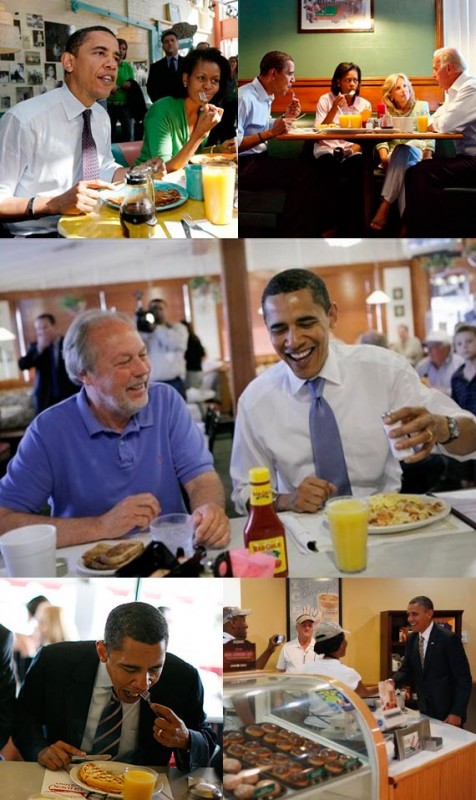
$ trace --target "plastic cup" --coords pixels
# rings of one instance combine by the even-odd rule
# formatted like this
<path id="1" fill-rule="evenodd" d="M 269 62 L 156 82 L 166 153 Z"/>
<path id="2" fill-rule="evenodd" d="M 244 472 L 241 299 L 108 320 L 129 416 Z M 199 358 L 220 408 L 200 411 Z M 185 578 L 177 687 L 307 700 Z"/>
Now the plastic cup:
<path id="1" fill-rule="evenodd" d="M 232 220 L 236 168 L 234 163 L 228 164 L 204 164 L 202 168 L 205 209 L 205 215 L 208 221 L 216 225 L 222 225 L 229 224 Z"/>
<path id="2" fill-rule="evenodd" d="M 365 500 L 349 496 L 344 496 L 327 501 L 325 508 L 330 528 L 336 566 L 341 572 L 352 573 L 364 571 L 367 565 L 367 553 L 368 519 L 369 513 L 368 504 Z"/>
<path id="3" fill-rule="evenodd" d="M 202 164 L 186 164 L 185 169 L 186 191 L 191 199 L 200 201 L 204 201 L 202 174 Z"/>
<path id="4" fill-rule="evenodd" d="M 182 548 L 186 557 L 192 557 L 194 554 L 193 538 L 194 540 L 194 524 L 191 516 L 186 514 L 170 514 L 158 516 L 150 522 L 150 529 L 153 540 L 161 542 L 175 555 L 178 548 Z"/>
<path id="5" fill-rule="evenodd" d="M 250 553 L 247 548 L 239 548 L 230 551 L 230 555 L 233 577 L 273 577 L 276 564 L 276 557 L 263 553 Z"/>
<path id="6" fill-rule="evenodd" d="M 56 527 L 49 524 L 38 524 L 19 528 L 3 534 L 0 538 L 0 550 L 4 559 L 8 577 L 56 577 Z"/>
<path id="7" fill-rule="evenodd" d="M 362 127 L 362 116 L 359 112 L 359 114 L 352 114 L 351 116 L 351 120 L 352 122 L 351 127 L 358 128 Z"/>
<path id="8" fill-rule="evenodd" d="M 417 127 L 418 132 L 427 132 L 428 130 L 428 123 L 429 119 L 428 115 L 420 115 L 416 117 Z"/>
<path id="9" fill-rule="evenodd" d="M 127 770 L 124 774 L 124 782 L 122 796 L 124 800 L 151 800 L 156 786 L 158 775 L 152 770 L 142 767 Z"/>

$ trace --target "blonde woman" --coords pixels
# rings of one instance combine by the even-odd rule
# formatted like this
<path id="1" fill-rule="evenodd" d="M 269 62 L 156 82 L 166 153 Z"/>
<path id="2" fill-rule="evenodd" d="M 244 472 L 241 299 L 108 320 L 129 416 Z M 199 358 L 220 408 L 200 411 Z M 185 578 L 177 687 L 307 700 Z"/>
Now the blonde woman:
<path id="1" fill-rule="evenodd" d="M 38 622 L 38 630 L 40 645 L 46 645 L 61 642 L 78 640 L 79 636 L 75 625 L 68 620 L 62 607 L 44 603 L 39 606 L 36 612 L 35 616 Z"/>
<path id="2" fill-rule="evenodd" d="M 395 139 L 378 144 L 377 148 L 380 159 L 380 166 L 386 173 L 381 196 L 381 203 L 370 225 L 374 229 L 380 231 L 385 228 L 392 204 L 397 200 L 400 216 L 402 216 L 405 206 L 405 192 L 404 183 L 406 170 L 423 159 L 431 158 L 433 154 L 435 145 L 434 140 L 402 140 Z M 416 100 L 412 85 L 408 77 L 403 73 L 394 73 L 387 77 L 382 88 L 383 98 L 389 114 L 394 117 L 416 117 L 423 114 L 429 114 L 429 104 L 425 101 Z"/>

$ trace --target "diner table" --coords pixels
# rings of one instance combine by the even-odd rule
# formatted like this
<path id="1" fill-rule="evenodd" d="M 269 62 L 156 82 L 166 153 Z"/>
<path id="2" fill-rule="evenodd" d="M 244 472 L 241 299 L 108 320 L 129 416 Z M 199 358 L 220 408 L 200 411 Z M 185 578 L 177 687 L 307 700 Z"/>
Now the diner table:
<path id="1" fill-rule="evenodd" d="M 330 128 L 323 132 L 318 129 L 294 126 L 287 134 L 283 134 L 277 137 L 278 140 L 302 140 L 319 141 L 331 139 L 345 140 L 358 143 L 362 149 L 363 172 L 363 200 L 364 222 L 365 228 L 368 228 L 375 212 L 373 193 L 374 149 L 375 145 L 383 141 L 400 140 L 455 140 L 464 138 L 461 133 L 410 132 L 406 132 L 395 129 L 360 129 L 357 133 L 355 128 L 347 132 L 342 128 L 334 129 Z"/>
<path id="2" fill-rule="evenodd" d="M 206 232 L 191 231 L 191 238 L 238 238 L 238 211 L 234 208 L 232 223 L 225 225 L 212 225 L 206 220 L 204 202 L 188 198 L 183 204 L 169 209 L 157 210 L 157 223 L 150 238 L 158 239 L 177 238 L 186 238 L 186 234 L 181 224 L 181 220 L 185 213 L 204 226 Z M 99 200 L 94 210 L 87 214 L 63 216 L 58 221 L 58 231 L 61 236 L 67 238 L 125 238 L 120 222 L 118 209 L 114 208 Z M 184 169 L 167 174 L 164 181 L 168 183 L 175 183 L 183 187 L 185 184 Z"/>
<path id="3" fill-rule="evenodd" d="M 0 761 L 0 768 L 1 796 L 2 800 L 26 800 L 32 794 L 41 790 L 46 769 L 37 763 L 28 762 Z M 158 773 L 164 773 L 167 778 L 172 795 L 174 800 L 189 800 L 193 797 L 188 793 L 188 774 L 180 771 L 174 767 L 154 767 Z M 196 769 L 190 774 L 196 777 L 202 777 L 208 781 L 218 782 L 215 770 L 209 767 Z M 72 794 L 65 794 L 55 791 L 53 796 L 59 798 L 71 798 Z M 106 795 L 93 794 L 91 791 L 90 796 L 95 798 L 104 797 Z M 164 800 L 163 795 L 157 795 L 158 800 Z M 77 794 L 78 800 L 84 796 L 81 794 Z"/>

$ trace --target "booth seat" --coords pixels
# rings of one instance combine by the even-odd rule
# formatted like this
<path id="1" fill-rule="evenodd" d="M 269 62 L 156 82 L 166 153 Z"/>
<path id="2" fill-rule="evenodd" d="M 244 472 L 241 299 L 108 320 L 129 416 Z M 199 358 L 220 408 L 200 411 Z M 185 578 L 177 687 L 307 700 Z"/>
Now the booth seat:
<path id="1" fill-rule="evenodd" d="M 143 141 L 130 141 L 132 142 L 113 143 L 111 147 L 113 156 L 116 162 L 125 167 L 132 166 L 138 157 L 142 148 Z"/>

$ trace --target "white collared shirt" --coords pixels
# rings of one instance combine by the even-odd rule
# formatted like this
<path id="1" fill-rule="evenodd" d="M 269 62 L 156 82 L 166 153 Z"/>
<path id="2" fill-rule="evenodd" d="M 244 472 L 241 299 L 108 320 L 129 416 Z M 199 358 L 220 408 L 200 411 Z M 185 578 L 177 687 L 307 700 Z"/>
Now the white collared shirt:
<path id="1" fill-rule="evenodd" d="M 62 87 L 19 103 L 5 113 L 0 121 L 0 202 L 9 197 L 56 196 L 66 191 L 82 178 L 82 158 L 81 147 L 84 106 L 64 84 Z M 96 144 L 101 178 L 109 182 L 120 165 L 114 161 L 111 150 L 111 129 L 108 114 L 97 102 L 91 108 L 91 129 Z M 13 234 L 23 236 L 32 233 L 48 233 L 56 230 L 58 217 L 54 216 L 14 223 L 3 223 Z"/>
<path id="2" fill-rule="evenodd" d="M 273 127 L 274 121 L 271 116 L 271 108 L 275 95 L 269 95 L 260 82 L 257 76 L 253 81 L 239 88 L 238 93 L 238 125 L 237 134 L 239 147 L 244 137 L 266 131 Z M 240 153 L 240 157 L 244 155 L 257 154 L 266 152 L 267 146 L 264 142 Z"/>
<path id="3" fill-rule="evenodd" d="M 425 629 L 426 630 L 418 635 L 423 639 L 423 657 L 425 657 L 427 648 L 428 647 L 429 639 L 434 624 L 432 621 L 429 626 Z"/>
<path id="4" fill-rule="evenodd" d="M 80 748 L 87 753 L 91 752 L 97 727 L 102 711 L 110 699 L 112 686 L 111 680 L 106 666 L 103 662 L 99 662 L 95 683 L 91 699 L 85 728 Z M 123 722 L 118 755 L 118 761 L 137 750 L 138 744 L 140 705 L 140 699 L 136 703 L 130 704 L 122 703 Z"/>
<path id="5" fill-rule="evenodd" d="M 444 102 L 431 117 L 429 122 L 434 130 L 441 133 L 455 132 L 464 133 L 464 139 L 454 141 L 455 148 L 458 155 L 469 155 L 476 156 L 476 77 L 470 76 L 467 72 L 463 72 L 453 83 L 451 87 L 447 90 Z"/>
<path id="6" fill-rule="evenodd" d="M 304 665 L 312 664 L 321 661 L 322 657 L 314 652 L 314 637 L 305 647 L 300 644 L 298 637 L 284 644 L 280 652 L 277 664 L 277 669 L 292 673 L 296 673 L 303 672 Z"/>
<path id="7" fill-rule="evenodd" d="M 319 374 L 326 379 L 323 395 L 333 410 L 340 432 L 353 493 L 357 496 L 366 496 L 379 492 L 399 491 L 401 484 L 401 468 L 399 462 L 392 456 L 382 424 L 382 414 L 407 406 L 423 406 L 436 414 L 475 417 L 439 391 L 423 386 L 416 372 L 402 356 L 382 348 L 369 345 L 352 345 L 330 342 L 328 358 Z M 234 488 L 232 496 L 239 514 L 245 514 L 249 495 L 248 472 L 251 467 L 269 467 L 272 486 L 279 493 L 293 492 L 305 478 L 315 473 L 309 427 L 311 396 L 306 382 L 296 377 L 282 360 L 268 369 L 249 384 L 239 399 L 230 470 Z M 457 458 L 462 461 L 470 459 L 469 455 Z"/>
<path id="8" fill-rule="evenodd" d="M 316 143 L 313 149 L 316 158 L 324 154 L 332 153 L 336 147 L 341 147 L 345 150 L 351 150 L 355 143 L 345 140 L 331 139 L 333 140 L 323 140 Z M 334 118 L 333 123 L 339 125 L 339 118 L 341 114 L 358 114 L 364 109 L 372 109 L 370 102 L 359 95 L 354 98 L 354 102 L 350 106 L 346 103 L 338 109 Z M 315 117 L 315 125 L 316 127 L 323 122 L 330 110 L 335 100 L 334 94 L 330 92 L 321 96 L 318 102 Z"/>
<path id="9" fill-rule="evenodd" d="M 321 675 L 339 680 L 346 685 L 355 690 L 361 680 L 360 674 L 354 669 L 343 664 L 339 659 L 329 658 L 324 658 L 314 663 L 306 665 L 301 671 L 305 674 L 314 674 Z M 313 710 L 312 696 L 309 711 L 311 714 Z"/>

